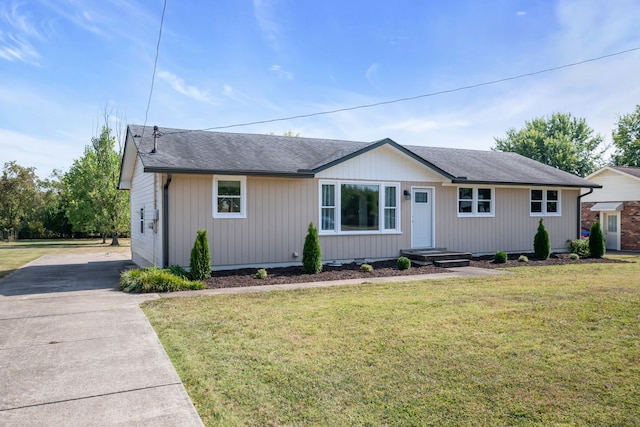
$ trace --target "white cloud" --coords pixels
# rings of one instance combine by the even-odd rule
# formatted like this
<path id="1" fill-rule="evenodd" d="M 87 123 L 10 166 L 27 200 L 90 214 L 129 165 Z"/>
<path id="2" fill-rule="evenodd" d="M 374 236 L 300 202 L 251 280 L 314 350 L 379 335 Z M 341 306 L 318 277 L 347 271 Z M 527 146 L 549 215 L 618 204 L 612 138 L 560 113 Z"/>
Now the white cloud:
<path id="1" fill-rule="evenodd" d="M 0 58 L 10 61 L 16 60 L 37 65 L 37 60 L 40 56 L 29 39 L 35 39 L 42 40 L 43 38 L 35 26 L 31 21 L 31 17 L 24 13 L 20 10 L 21 4 L 15 2 L 10 5 L 5 5 L 0 11 L 0 23 L 4 22 L 9 30 L 4 31 L 0 30 Z"/>
<path id="2" fill-rule="evenodd" d="M 371 84 L 375 86 L 375 85 L 372 79 L 375 75 L 380 67 L 380 64 L 376 63 L 374 63 L 369 67 L 365 73 L 365 77 L 367 81 Z"/>
<path id="3" fill-rule="evenodd" d="M 271 65 L 270 70 L 276 74 L 279 78 L 293 79 L 293 74 L 290 72 L 285 70 L 279 65 Z"/>
<path id="4" fill-rule="evenodd" d="M 518 16 L 524 16 L 528 13 L 524 11 L 517 11 L 516 14 Z"/>
<path id="5" fill-rule="evenodd" d="M 212 103 L 214 102 L 209 93 L 209 91 L 200 89 L 198 87 L 191 85 L 187 85 L 183 79 L 167 71 L 158 71 L 157 77 L 165 81 L 176 91 L 184 95 L 202 102 L 208 103 Z"/>
<path id="6" fill-rule="evenodd" d="M 276 14 L 275 7 L 277 0 L 253 0 L 254 11 L 254 15 L 259 26 L 270 45 L 275 49 L 279 49 L 279 36 L 281 31 L 280 26 L 276 19 Z"/>

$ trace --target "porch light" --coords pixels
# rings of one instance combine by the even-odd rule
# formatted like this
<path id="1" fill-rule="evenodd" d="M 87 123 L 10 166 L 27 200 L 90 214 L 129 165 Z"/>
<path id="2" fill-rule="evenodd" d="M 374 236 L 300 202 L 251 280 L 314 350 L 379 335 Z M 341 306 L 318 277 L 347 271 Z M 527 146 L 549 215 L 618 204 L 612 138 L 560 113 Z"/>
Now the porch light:
<path id="1" fill-rule="evenodd" d="M 411 198 L 411 192 L 408 190 L 404 190 L 403 194 L 405 199 L 406 200 L 410 200 Z"/>

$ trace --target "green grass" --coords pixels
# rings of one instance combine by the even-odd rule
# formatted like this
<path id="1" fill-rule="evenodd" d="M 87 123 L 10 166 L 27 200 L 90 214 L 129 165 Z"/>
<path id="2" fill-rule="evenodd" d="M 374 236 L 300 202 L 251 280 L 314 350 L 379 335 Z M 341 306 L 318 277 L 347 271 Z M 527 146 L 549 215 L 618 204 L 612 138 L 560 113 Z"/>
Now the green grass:
<path id="1" fill-rule="evenodd" d="M 524 426 L 640 425 L 640 263 L 514 268 L 511 275 L 405 283 L 374 284 L 305 290 L 158 300 L 145 303 L 143 308 L 162 341 L 205 424 L 225 426 L 264 425 L 377 426 L 381 425 Z"/>
<path id="2" fill-rule="evenodd" d="M 130 253 L 130 239 L 119 239 L 121 247 L 114 247 L 110 246 L 111 239 L 107 239 L 107 244 L 102 244 L 102 239 L 53 240 L 22 240 L 14 242 L 0 242 L 0 279 L 14 271 L 18 268 L 44 255 L 59 253 L 113 252 Z"/>

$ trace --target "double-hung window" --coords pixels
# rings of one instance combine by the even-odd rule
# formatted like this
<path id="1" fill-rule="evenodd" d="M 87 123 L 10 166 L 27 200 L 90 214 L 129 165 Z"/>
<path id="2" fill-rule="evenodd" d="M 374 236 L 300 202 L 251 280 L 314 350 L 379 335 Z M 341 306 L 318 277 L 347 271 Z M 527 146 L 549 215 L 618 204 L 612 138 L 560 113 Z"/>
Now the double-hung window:
<path id="1" fill-rule="evenodd" d="M 560 207 L 561 195 L 560 190 L 552 189 L 530 189 L 530 212 L 531 216 L 557 216 L 561 215 Z"/>
<path id="2" fill-rule="evenodd" d="M 493 188 L 485 187 L 459 187 L 457 193 L 457 208 L 458 216 L 494 216 L 494 192 Z"/>
<path id="3" fill-rule="evenodd" d="M 214 176 L 213 203 L 213 218 L 246 218 L 246 177 L 240 176 Z"/>
<path id="4" fill-rule="evenodd" d="M 325 181 L 320 183 L 320 232 L 325 234 L 332 233 L 379 233 L 398 232 L 400 227 L 399 220 L 399 184 L 393 183 L 377 183 Z"/>

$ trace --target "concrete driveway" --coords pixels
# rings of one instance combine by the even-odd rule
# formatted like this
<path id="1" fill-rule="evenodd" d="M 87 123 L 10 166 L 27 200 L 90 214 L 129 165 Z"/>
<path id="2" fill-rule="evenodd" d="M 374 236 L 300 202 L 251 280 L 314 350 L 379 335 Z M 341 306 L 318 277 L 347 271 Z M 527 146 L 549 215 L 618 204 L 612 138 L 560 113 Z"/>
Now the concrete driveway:
<path id="1" fill-rule="evenodd" d="M 144 300 L 157 298 L 157 295 L 128 295 L 114 290 L 121 270 L 132 264 L 125 256 L 116 253 L 74 255 L 49 255 L 32 262 L 0 281 L 0 426 L 89 426 L 104 425 L 203 426 L 200 419 L 162 346 L 139 306 Z"/>

